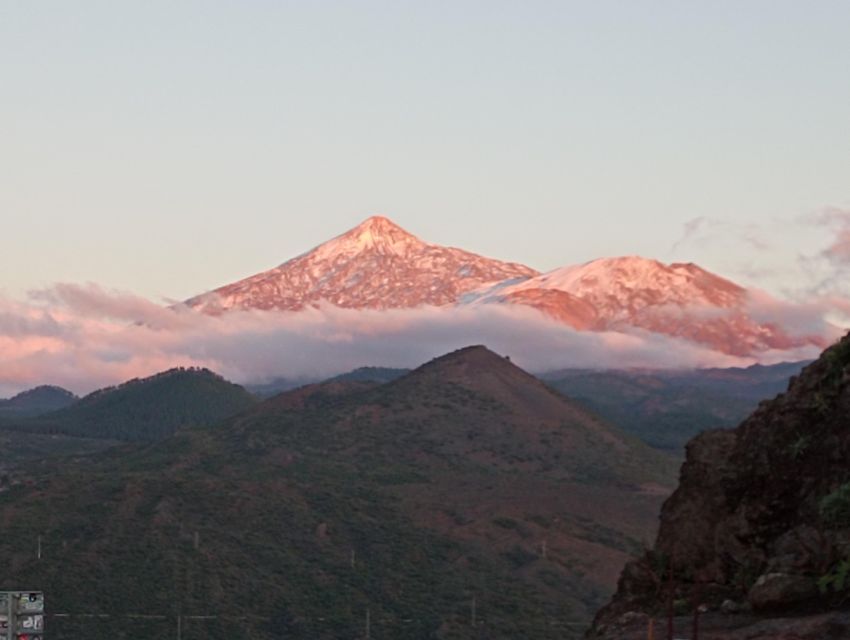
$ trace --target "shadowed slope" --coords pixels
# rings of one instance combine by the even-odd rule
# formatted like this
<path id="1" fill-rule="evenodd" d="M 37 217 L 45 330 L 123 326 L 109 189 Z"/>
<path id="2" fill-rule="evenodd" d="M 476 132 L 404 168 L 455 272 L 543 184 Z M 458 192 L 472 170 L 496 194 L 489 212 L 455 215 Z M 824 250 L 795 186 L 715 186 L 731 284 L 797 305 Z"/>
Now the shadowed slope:
<path id="1" fill-rule="evenodd" d="M 60 387 L 44 385 L 22 392 L 7 400 L 0 400 L 0 417 L 7 416 L 35 416 L 67 407 L 75 403 L 79 399 L 74 394 Z"/>
<path id="2" fill-rule="evenodd" d="M 10 429 L 61 434 L 82 437 L 135 441 L 160 439 L 170 435 L 180 428 L 214 423 L 256 404 L 256 399 L 244 389 L 205 369 L 173 369 L 147 378 L 131 380 L 119 386 L 106 388 L 92 393 L 67 408 L 45 414 L 31 420 L 11 421 L 4 425 Z"/>
<path id="3" fill-rule="evenodd" d="M 676 599 L 689 601 L 696 596 L 715 612 L 727 598 L 739 608 L 753 607 L 757 618 L 727 619 L 718 614 L 716 624 L 726 624 L 723 634 L 705 637 L 814 640 L 826 637 L 849 637 L 850 620 L 826 617 L 814 621 L 806 616 L 814 611 L 846 610 L 847 584 L 839 575 L 847 569 L 847 551 L 850 545 L 850 491 L 848 411 L 850 407 L 850 335 L 832 347 L 791 382 L 787 392 L 762 405 L 735 430 L 707 432 L 690 441 L 678 489 L 662 507 L 661 528 L 653 551 L 625 567 L 615 600 L 599 614 L 593 638 L 641 638 L 641 625 L 632 628 L 622 616 L 630 611 L 657 614 L 663 609 L 666 591 L 659 588 L 659 572 L 670 573 Z M 774 614 L 782 614 L 783 621 L 761 624 L 758 620 Z M 642 617 L 632 615 L 632 624 Z"/>
<path id="4" fill-rule="evenodd" d="M 12 569 L 0 577 L 0 589 L 22 583 L 54 593 L 55 606 L 80 611 L 92 590 L 105 593 L 98 605 L 108 612 L 176 611 L 260 616 L 235 628 L 222 622 L 184 632 L 184 638 L 297 637 L 326 640 L 360 635 L 366 608 L 370 608 L 374 634 L 398 639 L 443 638 L 526 638 L 575 637 L 576 628 L 558 625 L 589 621 L 590 611 L 611 591 L 618 567 L 653 533 L 662 483 L 671 479 L 671 462 L 584 412 L 505 359 L 479 347 L 454 352 L 383 386 L 336 382 L 278 396 L 211 429 L 185 431 L 161 443 L 111 452 L 82 468 L 71 468 L 0 496 L 0 563 Z M 53 563 L 32 563 L 28 541 L 40 535 Z M 475 597 L 480 628 L 470 628 L 469 602 Z M 86 637 L 112 637 L 120 629 L 103 626 Z"/>

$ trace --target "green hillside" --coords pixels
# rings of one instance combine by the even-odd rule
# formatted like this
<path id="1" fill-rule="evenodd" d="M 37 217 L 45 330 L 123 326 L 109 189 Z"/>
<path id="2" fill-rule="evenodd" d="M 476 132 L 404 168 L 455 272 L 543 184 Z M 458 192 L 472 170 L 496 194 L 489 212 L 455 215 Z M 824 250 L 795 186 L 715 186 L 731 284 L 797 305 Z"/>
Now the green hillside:
<path id="1" fill-rule="evenodd" d="M 42 385 L 18 394 L 7 400 L 0 400 L 0 420 L 17 417 L 39 415 L 67 407 L 75 403 L 78 399 L 74 394 L 60 387 L 46 385 Z"/>
<path id="2" fill-rule="evenodd" d="M 101 458 L 0 494 L 0 564 L 11 569 L 0 576 L 0 588 L 45 589 L 54 612 L 111 613 L 111 619 L 51 618 L 54 638 L 149 638 L 166 632 L 156 620 L 126 619 L 120 613 L 168 615 L 171 635 L 176 614 L 218 614 L 218 620 L 188 621 L 182 638 L 363 638 L 367 610 L 373 638 L 577 638 L 592 611 L 610 595 L 623 562 L 654 534 L 657 509 L 675 475 L 671 460 L 599 421 L 506 360 L 480 347 L 446 356 L 384 386 L 335 383 L 279 396 L 212 429 L 188 430 L 161 442 L 107 453 Z M 35 560 L 33 542 L 41 535 L 44 558 Z"/>

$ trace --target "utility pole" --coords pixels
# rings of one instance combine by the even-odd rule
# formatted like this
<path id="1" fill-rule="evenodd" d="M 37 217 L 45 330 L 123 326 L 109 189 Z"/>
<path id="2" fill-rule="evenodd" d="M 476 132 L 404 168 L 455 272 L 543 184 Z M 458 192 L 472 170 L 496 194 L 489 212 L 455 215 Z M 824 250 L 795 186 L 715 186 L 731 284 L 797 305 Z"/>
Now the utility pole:
<path id="1" fill-rule="evenodd" d="M 177 640 L 182 640 L 182 617 L 179 613 L 177 616 Z"/>
<path id="2" fill-rule="evenodd" d="M 368 607 L 366 613 L 366 617 L 365 636 L 366 640 L 370 640 L 371 636 L 371 613 Z"/>

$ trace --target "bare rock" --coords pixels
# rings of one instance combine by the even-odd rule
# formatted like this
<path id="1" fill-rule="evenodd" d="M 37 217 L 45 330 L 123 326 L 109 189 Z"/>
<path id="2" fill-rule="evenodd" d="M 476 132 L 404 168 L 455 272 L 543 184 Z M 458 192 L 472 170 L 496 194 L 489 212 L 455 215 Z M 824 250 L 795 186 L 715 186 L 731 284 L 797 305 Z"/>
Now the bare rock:
<path id="1" fill-rule="evenodd" d="M 818 592 L 816 582 L 810 577 L 784 573 L 768 573 L 759 577 L 748 593 L 748 600 L 755 610 L 776 609 L 782 609 L 808 600 L 816 596 Z"/>
<path id="2" fill-rule="evenodd" d="M 742 607 L 741 603 L 726 599 L 720 606 L 720 613 L 732 614 L 737 613 L 741 613 Z"/>

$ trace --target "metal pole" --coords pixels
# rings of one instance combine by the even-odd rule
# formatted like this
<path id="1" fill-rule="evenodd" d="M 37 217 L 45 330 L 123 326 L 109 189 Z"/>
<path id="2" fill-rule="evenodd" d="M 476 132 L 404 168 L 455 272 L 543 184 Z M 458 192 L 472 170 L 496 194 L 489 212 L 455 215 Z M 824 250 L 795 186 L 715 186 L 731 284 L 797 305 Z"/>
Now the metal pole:
<path id="1" fill-rule="evenodd" d="M 667 629 L 668 640 L 674 640 L 674 624 L 673 620 L 674 616 L 674 591 L 673 572 L 671 566 L 668 576 L 668 591 L 667 616 L 668 620 Z"/>
<path id="2" fill-rule="evenodd" d="M 694 610 L 693 615 L 693 619 L 692 640 L 699 640 L 699 623 L 700 609 L 702 597 L 702 583 L 700 580 L 696 585 L 694 592 L 693 601 Z"/>
<path id="3" fill-rule="evenodd" d="M 182 638 L 182 617 L 179 613 L 177 619 L 177 640 L 181 640 Z"/>
<path id="4" fill-rule="evenodd" d="M 37 550 L 37 556 L 39 560 L 42 558 L 42 538 L 40 534 L 37 539 L 37 545 L 38 549 Z"/>
<path id="5" fill-rule="evenodd" d="M 365 627 L 366 635 L 365 634 L 366 640 L 368 640 L 371 638 L 371 616 L 370 609 L 367 608 L 366 615 L 366 629 Z"/>

